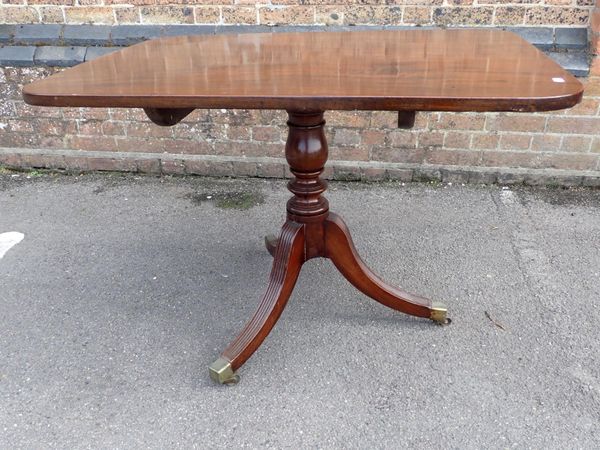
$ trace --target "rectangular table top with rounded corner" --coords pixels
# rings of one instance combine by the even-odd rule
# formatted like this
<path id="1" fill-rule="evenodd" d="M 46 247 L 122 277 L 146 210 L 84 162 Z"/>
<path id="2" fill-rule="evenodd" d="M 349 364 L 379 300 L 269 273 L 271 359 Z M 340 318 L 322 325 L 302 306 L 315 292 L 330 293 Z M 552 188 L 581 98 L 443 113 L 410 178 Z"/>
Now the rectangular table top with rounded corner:
<path id="1" fill-rule="evenodd" d="M 452 30 L 419 30 L 253 34 L 206 36 L 185 36 L 147 41 L 93 60 L 27 86 L 24 90 L 25 101 L 34 105 L 165 108 L 220 108 L 344 110 L 349 109 L 385 110 L 490 111 L 532 111 L 558 109 L 574 105 L 581 97 L 582 87 L 579 82 L 543 53 L 513 33 L 487 29 L 456 29 Z"/>

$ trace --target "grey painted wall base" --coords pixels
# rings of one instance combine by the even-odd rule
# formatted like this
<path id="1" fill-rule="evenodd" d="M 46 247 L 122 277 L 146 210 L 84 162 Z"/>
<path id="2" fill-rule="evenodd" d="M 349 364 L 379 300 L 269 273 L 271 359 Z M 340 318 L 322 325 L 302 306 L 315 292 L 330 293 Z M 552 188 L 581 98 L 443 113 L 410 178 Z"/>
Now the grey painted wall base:
<path id="1" fill-rule="evenodd" d="M 114 171 L 133 172 L 160 175 L 189 175 L 278 178 L 291 177 L 284 158 L 224 156 L 206 155 L 180 155 L 153 153 L 114 152 L 15 148 L 0 148 L 0 167 L 21 170 L 41 168 L 75 172 Z M 475 167 L 349 161 L 329 160 L 324 174 L 324 178 L 336 180 L 377 181 L 429 181 L 450 183 L 497 184 L 515 185 L 520 184 L 536 186 L 589 187 L 600 188 L 600 171 L 571 171 L 567 170 Z"/>

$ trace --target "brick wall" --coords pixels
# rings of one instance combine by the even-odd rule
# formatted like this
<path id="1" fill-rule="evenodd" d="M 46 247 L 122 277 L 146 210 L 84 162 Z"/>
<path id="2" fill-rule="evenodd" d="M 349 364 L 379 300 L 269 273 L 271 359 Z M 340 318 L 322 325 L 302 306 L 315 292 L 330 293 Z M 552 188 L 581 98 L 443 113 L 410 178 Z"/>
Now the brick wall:
<path id="1" fill-rule="evenodd" d="M 591 77 L 581 79 L 587 87 L 582 104 L 568 111 L 532 114 L 490 114 L 419 113 L 413 130 L 398 130 L 396 114 L 385 112 L 327 112 L 330 161 L 326 176 L 335 178 L 398 179 L 436 179 L 461 181 L 542 182 L 600 185 L 600 76 L 600 62 L 593 61 Z M 284 113 L 276 111 L 196 111 L 176 127 L 165 128 L 152 125 L 141 111 L 118 109 L 37 108 L 25 105 L 20 97 L 21 86 L 28 81 L 45 76 L 58 69 L 37 67 L 25 68 L 3 67 L 0 74 L 0 164 L 18 167 L 48 167 L 82 169 L 279 177 L 286 175 L 283 153 L 286 134 Z M 596 44 L 600 27 L 600 10 L 589 0 L 532 0 L 509 3 L 505 0 L 434 0 L 378 1 L 274 0 L 267 4 L 244 0 L 206 0 L 188 1 L 183 5 L 161 0 L 133 0 L 123 4 L 116 0 L 0 0 L 0 22 L 118 23 L 319 24 L 356 24 L 519 25 L 588 27 L 592 54 L 600 53 Z"/>
<path id="2" fill-rule="evenodd" d="M 402 25 L 560 25 L 587 26 L 594 0 L 355 0 L 191 0 L 183 2 L 176 0 L 0 0 L 0 23 L 83 23 L 106 24 L 166 23 L 205 24 L 335 24 Z"/>

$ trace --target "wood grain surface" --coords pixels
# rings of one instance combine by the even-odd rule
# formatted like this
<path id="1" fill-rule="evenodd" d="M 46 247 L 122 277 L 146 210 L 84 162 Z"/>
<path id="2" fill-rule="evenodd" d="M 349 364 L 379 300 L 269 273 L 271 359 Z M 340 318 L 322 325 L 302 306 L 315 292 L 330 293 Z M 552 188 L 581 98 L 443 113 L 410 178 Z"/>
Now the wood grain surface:
<path id="1" fill-rule="evenodd" d="M 489 29 L 454 29 L 450 30 L 411 30 L 251 34 L 208 36 L 185 36 L 147 41 L 77 66 L 26 86 L 22 94 L 28 104 L 48 106 L 135 107 L 149 108 L 230 108 L 308 110 L 348 110 L 529 111 L 560 109 L 572 106 L 581 99 L 583 88 L 581 83 L 541 52 L 513 33 Z"/>

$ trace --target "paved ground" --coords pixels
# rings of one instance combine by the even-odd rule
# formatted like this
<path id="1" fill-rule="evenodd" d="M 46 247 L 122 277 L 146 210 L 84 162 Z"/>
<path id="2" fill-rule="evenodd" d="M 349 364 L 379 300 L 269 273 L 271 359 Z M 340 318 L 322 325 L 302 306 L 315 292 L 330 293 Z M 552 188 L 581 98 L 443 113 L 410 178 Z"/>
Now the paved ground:
<path id="1" fill-rule="evenodd" d="M 359 294 L 323 259 L 306 264 L 292 299 L 272 335 L 241 371 L 241 383 L 233 387 L 214 385 L 205 368 L 252 313 L 269 272 L 270 260 L 261 238 L 279 228 L 287 195 L 282 182 L 143 178 L 128 176 L 16 176 L 0 174 L 0 233 L 17 231 L 26 236 L 0 259 L 0 448 L 53 448 L 387 448 L 600 448 L 600 191 L 522 190 L 467 186 L 333 184 L 328 196 L 334 209 L 345 217 L 365 260 L 385 279 L 449 304 L 453 324 L 443 327 L 391 311 Z"/>

